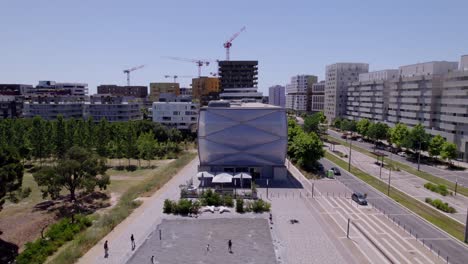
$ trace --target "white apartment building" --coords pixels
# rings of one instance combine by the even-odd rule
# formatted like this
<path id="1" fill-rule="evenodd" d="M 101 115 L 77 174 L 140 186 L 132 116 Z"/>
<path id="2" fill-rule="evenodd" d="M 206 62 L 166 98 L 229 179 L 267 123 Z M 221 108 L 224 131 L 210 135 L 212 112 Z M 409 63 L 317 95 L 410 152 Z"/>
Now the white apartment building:
<path id="1" fill-rule="evenodd" d="M 369 68 L 369 65 L 365 63 L 337 63 L 326 66 L 325 98 L 324 113 L 327 118 L 328 122 L 333 122 L 334 118 L 346 116 L 347 87 L 349 83 L 358 81 L 359 74 L 368 72 Z"/>
<path id="2" fill-rule="evenodd" d="M 319 112 L 324 110 L 325 94 L 325 81 L 321 81 L 321 82 L 313 84 L 310 98 L 311 104 L 311 109 L 309 109 L 313 112 Z"/>
<path id="3" fill-rule="evenodd" d="M 195 133 L 198 121 L 199 104 L 191 102 L 153 102 L 152 113 L 153 122 L 160 123 L 166 126 L 172 127 L 176 128 L 180 130 L 189 130 Z"/>
<path id="4" fill-rule="evenodd" d="M 286 103 L 285 92 L 285 87 L 280 85 L 274 85 L 276 86 L 269 87 L 269 94 L 268 98 L 269 102 L 270 105 L 274 105 L 279 106 L 284 108 Z"/>
<path id="5" fill-rule="evenodd" d="M 286 84 L 286 108 L 297 111 L 310 111 L 310 97 L 313 84 L 317 83 L 317 76 L 311 75 L 296 75 L 291 78 L 290 84 Z"/>
<path id="6" fill-rule="evenodd" d="M 62 115 L 66 119 L 71 118 L 75 118 L 75 119 L 83 117 L 83 103 L 78 97 L 64 96 L 56 96 L 52 97 L 44 96 L 34 96 L 29 100 L 24 102 L 23 107 L 23 117 L 28 118 L 32 118 L 36 116 L 39 116 L 46 120 L 55 120 L 58 115 Z"/>
<path id="7" fill-rule="evenodd" d="M 99 122 L 101 119 L 105 119 L 110 122 L 123 122 L 137 120 L 142 120 L 143 116 L 141 111 L 142 105 L 141 101 L 136 99 L 135 97 L 115 96 L 109 95 L 98 94 L 90 97 L 89 102 L 85 102 L 83 106 L 83 117 L 85 118 L 92 117 L 95 122 Z"/>
<path id="8" fill-rule="evenodd" d="M 380 122 L 385 121 L 388 109 L 389 80 L 395 79 L 399 77 L 399 71 L 396 69 L 391 69 L 387 70 L 376 71 L 372 72 L 359 74 L 359 81 L 350 83 L 347 88 L 346 114 L 346 118 L 354 120 L 365 118 L 375 122 Z"/>

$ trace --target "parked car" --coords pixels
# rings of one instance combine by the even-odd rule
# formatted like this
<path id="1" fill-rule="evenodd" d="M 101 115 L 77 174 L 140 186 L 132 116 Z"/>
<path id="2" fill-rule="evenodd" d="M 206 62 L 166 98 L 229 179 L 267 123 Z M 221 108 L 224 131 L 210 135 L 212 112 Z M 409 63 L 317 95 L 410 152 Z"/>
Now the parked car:
<path id="1" fill-rule="evenodd" d="M 337 176 L 341 175 L 341 173 L 339 169 L 335 167 L 332 167 L 331 170 L 333 171 L 334 175 L 339 175 Z"/>
<path id="2" fill-rule="evenodd" d="M 351 198 L 353 198 L 351 199 L 360 205 L 367 205 L 367 203 L 366 196 L 360 193 L 356 192 L 354 193 L 353 193 Z"/>
<path id="3" fill-rule="evenodd" d="M 407 154 L 404 152 L 398 152 L 397 155 L 403 157 L 407 157 Z"/>
<path id="4" fill-rule="evenodd" d="M 362 138 L 358 138 L 357 141 L 359 142 L 363 142 L 363 139 Z"/>
<path id="5" fill-rule="evenodd" d="M 324 166 L 322 164 L 318 163 L 316 166 L 317 171 L 320 172 L 324 172 Z"/>

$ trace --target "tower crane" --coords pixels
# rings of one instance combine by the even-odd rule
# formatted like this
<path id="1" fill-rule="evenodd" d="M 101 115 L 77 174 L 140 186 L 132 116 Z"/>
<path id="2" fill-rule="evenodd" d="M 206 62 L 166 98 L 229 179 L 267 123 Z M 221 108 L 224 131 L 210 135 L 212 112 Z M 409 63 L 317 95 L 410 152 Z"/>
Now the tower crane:
<path id="1" fill-rule="evenodd" d="M 229 61 L 230 59 L 230 49 L 232 45 L 233 40 L 238 37 L 240 33 L 244 31 L 247 28 L 244 26 L 237 32 L 228 40 L 223 44 L 225 49 L 226 49 L 226 60 Z"/>
<path id="2" fill-rule="evenodd" d="M 128 69 L 127 69 L 123 71 L 126 75 L 127 73 L 127 86 L 130 86 L 130 73 L 136 70 L 143 68 L 146 65 L 141 65 L 139 66 Z"/>
<path id="3" fill-rule="evenodd" d="M 193 78 L 193 76 L 187 75 L 164 75 L 165 78 L 173 78 L 174 82 L 175 83 L 176 83 L 178 78 Z"/>
<path id="4" fill-rule="evenodd" d="M 189 62 L 195 63 L 197 65 L 198 69 L 198 75 L 200 78 L 201 74 L 201 67 L 204 66 L 209 66 L 209 65 L 211 61 L 209 60 L 193 59 L 189 59 L 185 58 L 175 57 L 166 56 L 163 58 L 166 58 L 174 60 Z"/>

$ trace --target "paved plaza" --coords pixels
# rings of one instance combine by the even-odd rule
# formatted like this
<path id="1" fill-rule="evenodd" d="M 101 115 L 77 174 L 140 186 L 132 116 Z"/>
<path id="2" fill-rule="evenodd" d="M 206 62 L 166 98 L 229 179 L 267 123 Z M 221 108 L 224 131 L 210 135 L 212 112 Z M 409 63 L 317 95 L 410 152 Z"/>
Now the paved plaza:
<path id="1" fill-rule="evenodd" d="M 190 263 L 220 263 L 227 264 L 242 263 L 257 264 L 276 263 L 276 259 L 269 227 L 268 220 L 263 218 L 229 218 L 207 219 L 197 219 L 185 218 L 187 219 L 167 220 L 163 220 L 146 241 L 140 246 L 132 257 L 127 263 L 130 264 L 151 263 L 151 256 L 155 256 L 154 263 L 162 264 L 165 263 L 175 263 L 179 264 Z M 228 249 L 228 240 L 232 240 L 232 254 Z M 159 230 L 161 230 L 161 241 L 159 235 Z M 210 245 L 207 251 L 208 244 Z"/>

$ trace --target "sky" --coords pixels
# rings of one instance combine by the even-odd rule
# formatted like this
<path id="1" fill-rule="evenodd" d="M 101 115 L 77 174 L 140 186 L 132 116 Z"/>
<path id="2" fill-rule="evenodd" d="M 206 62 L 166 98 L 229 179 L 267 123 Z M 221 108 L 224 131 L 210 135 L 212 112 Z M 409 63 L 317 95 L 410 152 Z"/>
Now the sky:
<path id="1" fill-rule="evenodd" d="M 278 84 L 285 85 L 294 74 L 312 74 L 324 78 L 325 66 L 337 62 L 369 62 L 371 71 L 393 68 L 403 65 L 435 60 L 459 61 L 460 56 L 468 53 L 468 1 L 402 0 L 383 1 L 373 0 L 282 1 L 268 0 L 207 1 L 149 0 L 145 1 L 95 0 L 0 0 L 0 83 L 19 83 L 36 85 L 39 80 L 54 80 L 60 82 L 84 82 L 89 84 L 90 93 L 95 93 L 97 85 L 108 84 L 126 85 L 126 77 L 122 70 L 141 65 L 145 67 L 130 74 L 132 85 L 147 85 L 151 82 L 173 81 L 163 75 L 197 75 L 196 64 L 163 58 L 167 56 L 212 60 L 226 58 L 223 43 L 242 27 L 247 27 L 234 41 L 231 50 L 231 60 L 259 60 L 259 89 L 267 96 L 268 87 Z M 216 62 L 202 68 L 202 76 L 216 71 Z M 181 79 L 182 86 L 189 87 L 190 78 Z"/>

